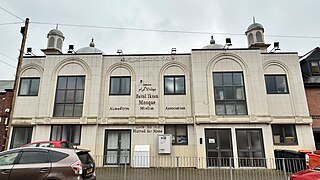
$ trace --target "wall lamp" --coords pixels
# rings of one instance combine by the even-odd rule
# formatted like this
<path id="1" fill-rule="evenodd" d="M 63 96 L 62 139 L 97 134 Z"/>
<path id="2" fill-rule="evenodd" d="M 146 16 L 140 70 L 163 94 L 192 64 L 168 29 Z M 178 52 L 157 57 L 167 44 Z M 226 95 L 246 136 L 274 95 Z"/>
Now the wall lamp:
<path id="1" fill-rule="evenodd" d="M 171 54 L 176 54 L 176 48 L 172 48 L 171 50 Z"/>
<path id="2" fill-rule="evenodd" d="M 74 49 L 74 45 L 69 45 L 69 48 L 67 53 L 75 53 Z"/>
<path id="3" fill-rule="evenodd" d="M 123 55 L 123 51 L 120 49 L 117 50 L 118 55 Z"/>
<path id="4" fill-rule="evenodd" d="M 228 49 L 230 45 L 231 46 L 232 46 L 231 39 L 232 38 L 226 38 L 226 43 L 223 48 L 224 49 Z"/>
<path id="5" fill-rule="evenodd" d="M 32 53 L 32 48 L 31 47 L 27 47 L 27 53 L 24 55 L 31 55 L 36 56 L 34 55 L 36 54 Z"/>
<path id="6" fill-rule="evenodd" d="M 273 53 L 277 51 L 277 50 L 281 50 L 279 46 L 279 42 L 274 42 L 274 46 L 272 50 L 271 49 L 270 53 Z"/>

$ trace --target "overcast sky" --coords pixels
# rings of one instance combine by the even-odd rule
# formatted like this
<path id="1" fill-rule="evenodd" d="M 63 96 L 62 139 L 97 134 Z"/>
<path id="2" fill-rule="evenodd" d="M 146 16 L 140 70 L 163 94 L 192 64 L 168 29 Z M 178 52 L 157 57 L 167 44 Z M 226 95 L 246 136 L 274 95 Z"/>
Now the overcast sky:
<path id="1" fill-rule="evenodd" d="M 47 33 L 56 26 L 52 24 L 60 23 L 59 28 L 65 35 L 64 52 L 66 52 L 69 44 L 74 44 L 76 50 L 89 45 L 91 38 L 95 39 L 96 47 L 102 50 L 106 54 L 116 54 L 117 49 L 122 49 L 124 54 L 170 53 L 172 47 L 177 48 L 177 53 L 190 53 L 192 49 L 197 49 L 209 44 L 211 32 L 217 44 L 224 44 L 225 38 L 230 37 L 234 48 L 244 48 L 248 46 L 244 33 L 251 22 L 254 15 L 257 22 L 262 24 L 265 29 L 265 42 L 272 44 L 276 41 L 280 42 L 281 52 L 298 52 L 299 55 L 303 55 L 314 48 L 320 45 L 320 21 L 319 0 L 270 0 L 266 1 L 252 0 L 123 0 L 57 0 L 53 1 L 45 0 L 0 0 L 0 7 L 14 14 L 14 16 L 0 8 L 0 80 L 9 79 L 14 79 L 15 69 L 22 37 L 19 31 L 23 23 L 17 16 L 22 19 L 29 18 L 30 22 L 26 47 L 32 47 L 34 55 L 44 55 L 40 50 L 47 47 Z M 71 26 L 65 24 L 92 26 L 162 30 L 196 32 L 207 32 L 205 33 L 181 33 L 146 31 L 122 30 L 103 28 L 94 28 Z M 6 25 L 5 23 L 13 23 L 20 22 L 22 23 Z M 300 36 L 298 37 L 278 37 L 280 36 Z M 51 24 L 40 24 L 36 22 Z"/>

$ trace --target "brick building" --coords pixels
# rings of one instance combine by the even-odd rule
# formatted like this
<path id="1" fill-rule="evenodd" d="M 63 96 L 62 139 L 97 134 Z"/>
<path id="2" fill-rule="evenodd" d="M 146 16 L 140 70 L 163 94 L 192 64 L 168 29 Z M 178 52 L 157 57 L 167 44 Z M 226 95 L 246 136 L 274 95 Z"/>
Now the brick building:
<path id="1" fill-rule="evenodd" d="M 12 103 L 13 91 L 13 87 L 14 81 L 12 80 L 4 80 L 0 81 L 0 151 L 3 151 L 6 142 L 7 130 L 7 126 L 9 122 L 10 112 Z"/>
<path id="2" fill-rule="evenodd" d="M 320 149 L 320 94 L 320 48 L 316 46 L 316 48 L 312 50 L 300 58 L 300 62 L 303 78 L 305 90 L 307 98 L 308 106 L 310 114 L 313 120 L 313 124 L 312 125 L 314 136 L 316 147 L 318 149 Z"/>

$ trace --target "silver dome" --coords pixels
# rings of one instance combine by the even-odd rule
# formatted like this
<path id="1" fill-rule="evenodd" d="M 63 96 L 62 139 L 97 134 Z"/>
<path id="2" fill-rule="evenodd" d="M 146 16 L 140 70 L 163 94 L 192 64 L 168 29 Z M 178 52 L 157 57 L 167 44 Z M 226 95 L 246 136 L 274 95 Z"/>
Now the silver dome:
<path id="1" fill-rule="evenodd" d="M 259 23 L 255 23 L 251 24 L 247 29 L 247 32 L 252 30 L 255 29 L 262 29 L 264 32 L 264 30 L 263 26 Z"/>
<path id="2" fill-rule="evenodd" d="M 217 44 L 215 44 L 215 39 L 214 41 L 213 36 L 211 36 L 210 44 L 208 45 L 203 47 L 202 49 L 223 49 L 223 45 Z"/>
<path id="3" fill-rule="evenodd" d="M 101 50 L 97 48 L 95 48 L 95 45 L 93 37 L 92 40 L 89 45 L 89 47 L 85 47 L 81 48 L 76 51 L 77 54 L 81 54 L 92 53 L 103 54 L 105 53 Z"/>
<path id="4" fill-rule="evenodd" d="M 101 50 L 97 48 L 93 47 L 85 47 L 78 49 L 76 52 L 76 54 L 83 54 L 92 53 L 103 54 L 105 53 Z"/>
<path id="5" fill-rule="evenodd" d="M 223 45 L 217 44 L 210 44 L 208 45 L 203 47 L 202 49 L 223 49 Z"/>
<path id="6" fill-rule="evenodd" d="M 63 33 L 59 30 L 57 29 L 53 29 L 49 31 L 48 36 L 51 35 L 57 35 L 63 37 L 64 37 Z"/>

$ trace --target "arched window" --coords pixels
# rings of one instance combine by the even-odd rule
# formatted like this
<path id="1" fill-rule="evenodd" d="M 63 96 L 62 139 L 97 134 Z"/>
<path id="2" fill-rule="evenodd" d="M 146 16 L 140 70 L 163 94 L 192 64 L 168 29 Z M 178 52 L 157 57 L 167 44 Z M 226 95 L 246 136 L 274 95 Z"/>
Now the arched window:
<path id="1" fill-rule="evenodd" d="M 48 47 L 54 47 L 54 37 L 50 37 L 48 43 Z"/>
<path id="2" fill-rule="evenodd" d="M 62 49 L 62 40 L 59 38 L 57 41 L 57 47 L 58 49 Z"/>
<path id="3" fill-rule="evenodd" d="M 257 42 L 264 42 L 262 40 L 262 36 L 261 32 L 257 31 L 259 32 L 256 32 L 256 36 Z"/>
<path id="4" fill-rule="evenodd" d="M 253 34 L 251 32 L 248 37 L 249 46 L 250 45 L 254 43 Z"/>

